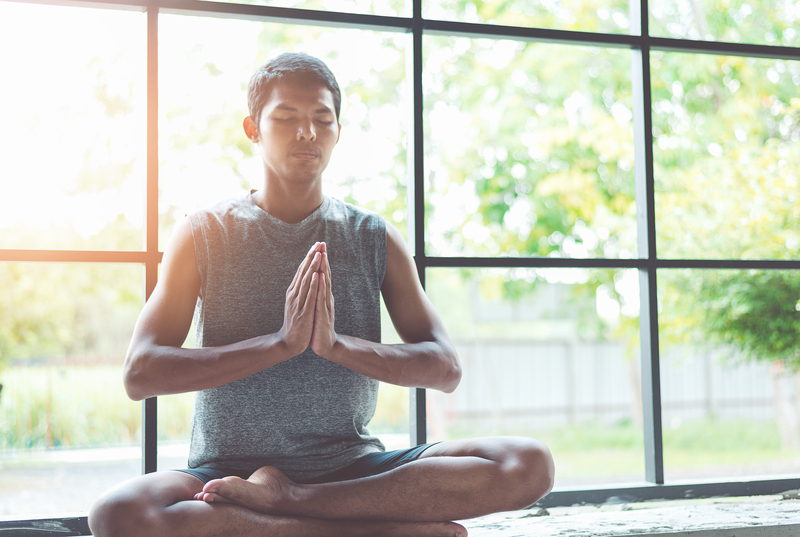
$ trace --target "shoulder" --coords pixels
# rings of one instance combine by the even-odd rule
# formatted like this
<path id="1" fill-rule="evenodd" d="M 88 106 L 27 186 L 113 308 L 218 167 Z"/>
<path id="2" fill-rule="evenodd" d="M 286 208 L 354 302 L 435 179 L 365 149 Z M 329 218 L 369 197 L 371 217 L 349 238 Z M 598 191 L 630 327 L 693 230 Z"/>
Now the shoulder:
<path id="1" fill-rule="evenodd" d="M 333 221 L 345 223 L 358 229 L 374 229 L 382 231 L 386 229 L 386 223 L 383 217 L 375 212 L 332 197 L 328 199 L 328 208 L 326 212 L 326 217 L 329 221 Z"/>
<path id="2" fill-rule="evenodd" d="M 199 210 L 189 215 L 189 219 L 193 227 L 199 225 L 207 225 L 215 222 L 222 223 L 231 220 L 250 218 L 253 212 L 253 203 L 251 194 L 244 195 L 227 199 L 219 202 L 213 206 Z"/>
<path id="3" fill-rule="evenodd" d="M 172 281 L 194 281 L 198 274 L 194 232 L 189 217 L 177 224 L 167 244 L 162 261 L 162 275 L 159 279 L 159 286 L 163 280 L 173 285 Z"/>

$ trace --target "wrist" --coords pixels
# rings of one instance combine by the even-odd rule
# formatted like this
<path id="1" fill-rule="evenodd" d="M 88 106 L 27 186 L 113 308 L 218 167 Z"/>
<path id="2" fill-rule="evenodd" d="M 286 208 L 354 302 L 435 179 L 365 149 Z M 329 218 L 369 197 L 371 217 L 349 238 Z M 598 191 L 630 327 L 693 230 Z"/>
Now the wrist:
<path id="1" fill-rule="evenodd" d="M 341 365 L 341 361 L 340 358 L 346 354 L 346 343 L 341 335 L 336 334 L 335 338 L 329 352 L 330 357 L 325 357 L 331 361 L 337 363 Z"/>
<path id="2" fill-rule="evenodd" d="M 285 337 L 283 330 L 277 334 L 276 340 L 271 344 L 267 342 L 266 350 L 276 352 L 282 362 L 302 353 L 306 347 L 301 348 L 298 344 Z"/>

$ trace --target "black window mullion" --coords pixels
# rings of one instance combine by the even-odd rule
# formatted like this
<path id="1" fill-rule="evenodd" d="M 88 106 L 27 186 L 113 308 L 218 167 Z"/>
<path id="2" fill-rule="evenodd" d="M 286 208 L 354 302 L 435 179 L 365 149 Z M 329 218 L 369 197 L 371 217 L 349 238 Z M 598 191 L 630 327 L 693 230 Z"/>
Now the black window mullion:
<path id="1" fill-rule="evenodd" d="M 423 67 L 422 41 L 423 37 L 422 0 L 412 0 L 412 18 L 410 68 L 408 75 L 411 75 L 413 118 L 411 129 L 413 133 L 413 145 L 409 144 L 408 152 L 413 152 L 413 177 L 409 178 L 409 187 L 412 193 L 410 201 L 409 238 L 412 242 L 415 261 L 419 278 L 424 290 L 426 283 L 425 224 L 424 156 L 423 107 L 422 71 Z M 424 388 L 411 388 L 410 393 L 410 435 L 411 445 L 424 444 L 427 440 L 426 392 Z"/>
<path id="2" fill-rule="evenodd" d="M 158 276 L 159 248 L 158 239 L 159 235 L 158 194 L 158 58 L 158 19 L 159 11 L 157 7 L 147 7 L 147 166 L 145 224 L 146 231 L 145 300 L 149 299 L 155 287 Z M 149 473 L 157 471 L 157 398 L 153 397 L 144 400 L 142 404 L 142 473 Z"/>
<path id="3" fill-rule="evenodd" d="M 634 99 L 634 117 L 635 183 L 637 218 L 638 258 L 647 260 L 645 266 L 639 268 L 640 315 L 639 320 L 641 358 L 641 372 L 645 475 L 647 481 L 657 484 L 664 484 L 662 428 L 661 413 L 660 358 L 659 354 L 657 292 L 657 256 L 656 243 L 652 122 L 648 4 L 648 0 L 639 0 L 639 20 L 641 35 L 641 47 L 632 51 L 632 73 L 631 80 Z"/>

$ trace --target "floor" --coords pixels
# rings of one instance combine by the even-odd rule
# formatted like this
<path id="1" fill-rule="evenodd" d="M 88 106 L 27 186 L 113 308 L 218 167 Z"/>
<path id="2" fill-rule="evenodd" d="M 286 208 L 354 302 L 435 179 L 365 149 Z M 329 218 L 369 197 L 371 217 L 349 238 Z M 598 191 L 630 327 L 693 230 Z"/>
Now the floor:
<path id="1" fill-rule="evenodd" d="M 649 536 L 726 537 L 800 537 L 800 501 L 795 493 L 784 495 L 749 498 L 732 498 L 643 503 L 569 507 L 525 512 L 502 513 L 469 521 L 465 524 L 472 537 L 626 537 Z"/>
<path id="2" fill-rule="evenodd" d="M 626 537 L 665 536 L 688 537 L 800 537 L 800 501 L 796 491 L 787 495 L 749 498 L 692 500 L 635 504 L 609 504 L 598 506 L 582 506 L 501 513 L 464 522 L 471 537 Z M 71 519 L 62 521 L 45 521 L 18 523 L 0 521 L 0 537 L 21 537 L 29 535 L 53 536 L 86 535 L 86 531 L 70 532 L 69 528 L 83 528 L 86 520 Z"/>
<path id="3" fill-rule="evenodd" d="M 464 522 L 472 537 L 629 537 L 657 535 L 695 537 L 800 537 L 800 491 L 781 495 L 740 498 L 726 498 L 635 503 L 609 503 L 597 506 L 589 505 L 503 513 Z M 0 537 L 17 537 L 37 535 L 63 536 L 87 534 L 85 518 L 89 505 L 104 489 L 140 473 L 139 448 L 124 450 L 70 450 L 46 454 L 54 460 L 40 461 L 0 459 Z M 159 449 L 159 464 L 160 468 L 183 467 L 185 460 L 184 447 L 163 445 Z M 62 513 L 70 517 L 59 521 L 43 521 L 54 513 Z M 36 519 L 40 521 L 20 524 L 19 520 L 31 521 Z M 76 478 L 83 484 L 76 490 Z"/>

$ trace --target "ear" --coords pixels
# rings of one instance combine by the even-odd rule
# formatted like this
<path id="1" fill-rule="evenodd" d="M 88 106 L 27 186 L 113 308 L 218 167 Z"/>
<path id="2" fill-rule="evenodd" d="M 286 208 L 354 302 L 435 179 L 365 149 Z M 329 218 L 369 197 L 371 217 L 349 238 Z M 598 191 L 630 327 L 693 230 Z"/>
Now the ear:
<path id="1" fill-rule="evenodd" d="M 258 130 L 256 124 L 250 116 L 246 116 L 243 121 L 243 128 L 247 137 L 250 141 L 254 143 L 258 142 Z"/>
<path id="2" fill-rule="evenodd" d="M 336 143 L 338 144 L 338 142 L 340 138 L 341 132 L 341 128 L 342 128 L 341 124 L 338 124 L 338 130 Z"/>

